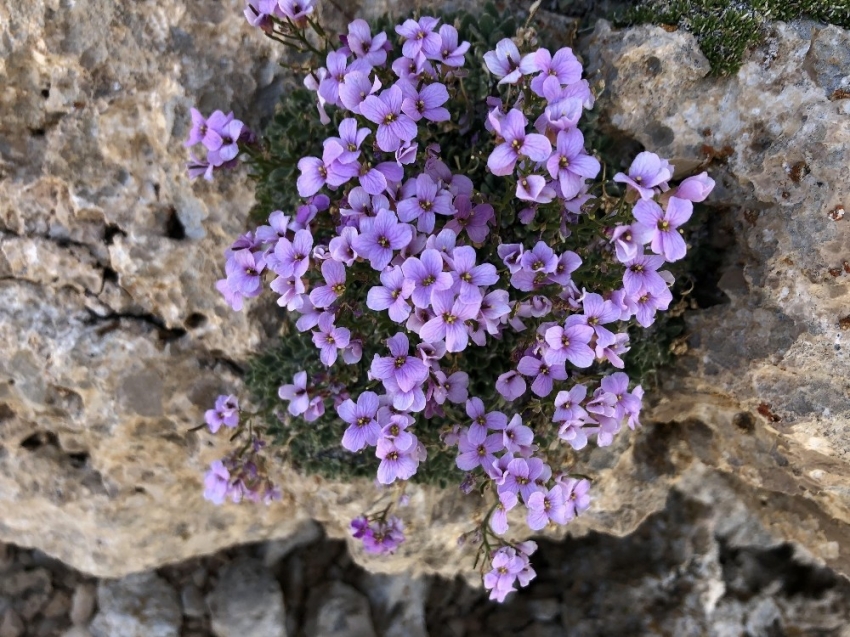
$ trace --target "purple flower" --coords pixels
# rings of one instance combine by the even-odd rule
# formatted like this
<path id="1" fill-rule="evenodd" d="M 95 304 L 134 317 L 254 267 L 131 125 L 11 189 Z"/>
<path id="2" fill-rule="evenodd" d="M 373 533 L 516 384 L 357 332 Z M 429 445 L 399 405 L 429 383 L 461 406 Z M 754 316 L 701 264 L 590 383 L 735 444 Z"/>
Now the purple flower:
<path id="1" fill-rule="evenodd" d="M 368 291 L 366 304 L 369 308 L 376 311 L 388 309 L 390 318 L 397 323 L 402 323 L 409 317 L 411 309 L 407 301 L 413 292 L 415 284 L 413 280 L 406 278 L 398 265 L 381 272 L 380 279 L 383 285 L 373 287 Z"/>
<path id="2" fill-rule="evenodd" d="M 192 123 L 192 127 L 190 131 L 189 136 L 184 145 L 187 147 L 200 143 L 204 140 L 207 135 L 209 129 L 206 118 L 195 108 L 191 108 L 190 111 Z"/>
<path id="3" fill-rule="evenodd" d="M 447 352 L 458 352 L 464 350 L 468 343 L 468 332 L 464 321 L 474 319 L 480 309 L 480 300 L 473 304 L 467 304 L 454 298 L 454 294 L 449 291 L 441 291 L 432 293 L 432 306 L 436 316 L 423 325 L 419 334 L 424 342 L 431 343 L 445 339 Z"/>
<path id="4" fill-rule="evenodd" d="M 401 519 L 395 516 L 390 516 L 385 522 L 381 521 L 376 521 L 371 524 L 368 532 L 363 535 L 364 550 L 368 553 L 385 555 L 384 554 L 392 554 L 405 539 L 403 532 L 403 525 Z"/>
<path id="5" fill-rule="evenodd" d="M 455 247 L 452 253 L 453 270 L 452 274 L 453 278 L 459 285 L 459 294 L 458 298 L 460 302 L 469 304 L 480 303 L 482 296 L 478 286 L 488 286 L 497 283 L 499 279 L 495 266 L 488 263 L 475 266 L 476 256 L 475 249 L 470 246 Z"/>
<path id="6" fill-rule="evenodd" d="M 308 197 L 315 194 L 326 184 L 335 188 L 345 183 L 350 179 L 358 174 L 358 167 L 354 164 L 343 164 L 337 160 L 347 151 L 336 141 L 329 139 L 325 141 L 322 159 L 311 157 L 305 157 L 299 160 L 298 167 L 301 173 L 297 180 L 297 189 L 300 197 Z"/>
<path id="7" fill-rule="evenodd" d="M 336 408 L 341 419 L 349 424 L 343 436 L 342 443 L 343 447 L 352 452 L 357 452 L 367 446 L 375 446 L 380 436 L 381 428 L 376 419 L 379 403 L 378 395 L 373 392 L 367 390 L 359 396 L 356 405 L 351 399 L 347 399 Z"/>
<path id="8" fill-rule="evenodd" d="M 326 284 L 318 287 L 311 291 L 310 295 L 310 299 L 314 307 L 319 308 L 326 308 L 330 306 L 345 292 L 346 270 L 344 265 L 332 259 L 327 259 L 322 263 L 321 270 Z"/>
<path id="9" fill-rule="evenodd" d="M 532 90 L 542 97 L 548 92 L 556 92 L 562 85 L 575 83 L 581 79 L 582 67 L 572 52 L 571 48 L 565 47 L 558 50 L 553 57 L 547 49 L 541 48 L 531 56 L 530 63 L 535 71 L 539 71 L 540 75 L 533 78 L 530 84 Z"/>
<path id="10" fill-rule="evenodd" d="M 490 599 L 502 603 L 509 593 L 516 590 L 513 585 L 519 574 L 527 567 L 527 562 L 517 555 L 513 548 L 503 547 L 495 552 L 492 559 L 492 570 L 484 575 L 483 581 L 486 590 L 490 590 Z"/>
<path id="11" fill-rule="evenodd" d="M 373 66 L 381 66 L 385 64 L 387 57 L 387 53 L 384 46 L 387 41 L 387 35 L 382 31 L 378 32 L 374 37 L 371 34 L 369 25 L 365 20 L 357 19 L 348 24 L 348 35 L 346 40 L 349 48 L 354 55 L 359 58 L 363 58 Z"/>
<path id="12" fill-rule="evenodd" d="M 429 84 L 417 90 L 415 84 L 405 82 L 400 84 L 404 95 L 402 106 L 402 111 L 414 121 L 418 121 L 423 118 L 433 122 L 442 122 L 450 119 L 449 111 L 442 106 L 449 100 L 449 95 L 445 85 L 440 83 Z"/>
<path id="13" fill-rule="evenodd" d="M 363 189 L 368 193 L 372 195 L 379 195 L 389 188 L 391 183 L 400 181 L 403 176 L 403 168 L 395 162 L 382 162 L 373 167 L 369 162 L 361 165 L 359 171 L 359 181 Z"/>
<path id="14" fill-rule="evenodd" d="M 248 0 L 244 13 L 246 19 L 250 25 L 261 29 L 265 31 L 270 31 L 273 27 L 272 17 L 276 16 L 278 9 L 278 0 Z"/>
<path id="15" fill-rule="evenodd" d="M 518 199 L 528 201 L 545 204 L 551 202 L 557 195 L 555 189 L 548 185 L 546 179 L 539 175 L 529 175 L 520 178 L 517 183 L 516 195 Z M 529 217 L 523 216 L 525 220 L 523 223 L 531 222 Z M 532 208 L 532 217 L 535 211 Z"/>
<path id="16" fill-rule="evenodd" d="M 278 394 L 281 399 L 290 401 L 288 409 L 289 413 L 295 416 L 303 414 L 310 407 L 310 399 L 307 390 L 307 375 L 306 371 L 301 371 L 296 373 L 293 380 L 293 384 L 282 385 L 279 389 Z"/>
<path id="17" fill-rule="evenodd" d="M 610 397 L 608 403 L 614 410 L 614 417 L 622 419 L 628 414 L 639 413 L 641 406 L 641 398 L 628 392 L 629 376 L 622 372 L 617 372 L 602 379 L 601 384 L 602 391 Z"/>
<path id="18" fill-rule="evenodd" d="M 551 366 L 563 365 L 564 361 L 568 361 L 578 368 L 585 368 L 590 366 L 594 359 L 594 351 L 587 345 L 594 334 L 594 330 L 589 325 L 579 324 L 567 325 L 563 327 L 559 325 L 548 328 L 545 332 L 545 341 L 549 347 L 544 354 L 544 358 Z"/>
<path id="19" fill-rule="evenodd" d="M 561 194 L 564 199 L 571 199 L 581 192 L 584 179 L 596 177 L 600 169 L 600 165 L 597 159 L 585 153 L 583 134 L 575 128 L 561 131 L 558 133 L 555 151 L 549 158 L 547 162 L 547 168 L 552 178 L 559 180 L 561 190 Z"/>
<path id="20" fill-rule="evenodd" d="M 583 315 L 574 315 L 576 319 L 592 327 L 596 334 L 597 338 L 597 344 L 606 345 L 612 343 L 615 339 L 614 334 L 602 326 L 619 320 L 620 314 L 620 310 L 610 301 L 603 300 L 600 295 L 587 293 L 582 299 L 583 311 Z M 568 319 L 568 324 L 571 324 L 572 319 Z"/>
<path id="21" fill-rule="evenodd" d="M 502 430 L 507 426 L 508 422 L 507 416 L 501 412 L 497 411 L 493 411 L 485 414 L 485 408 L 483 402 L 480 398 L 474 397 L 466 401 L 466 412 L 468 416 L 472 421 L 469 427 L 469 438 L 472 443 L 481 443 L 486 437 L 488 429 L 498 430 Z"/>
<path id="22" fill-rule="evenodd" d="M 387 357 L 381 357 L 376 354 L 371 365 L 370 371 L 373 377 L 385 381 L 392 379 L 403 392 L 409 392 L 424 382 L 428 376 L 428 368 L 423 361 L 418 358 L 409 355 L 409 340 L 404 333 L 400 332 L 387 340 L 391 355 Z"/>
<path id="23" fill-rule="evenodd" d="M 356 228 L 349 226 L 342 229 L 338 236 L 333 237 L 330 241 L 328 247 L 330 256 L 334 260 L 342 263 L 349 267 L 353 265 L 357 257 L 351 245 L 352 240 L 359 234 Z"/>
<path id="24" fill-rule="evenodd" d="M 640 199 L 635 205 L 633 213 L 638 222 L 647 229 L 651 239 L 650 248 L 657 254 L 663 255 L 668 262 L 673 262 L 685 257 L 687 248 L 684 240 L 677 229 L 689 220 L 693 211 L 693 205 L 690 200 L 670 197 L 665 211 L 651 199 Z"/>
<path id="25" fill-rule="evenodd" d="M 525 393 L 527 386 L 525 381 L 516 371 L 509 371 L 499 376 L 496 382 L 496 389 L 506 400 L 511 401 L 517 399 Z"/>
<path id="26" fill-rule="evenodd" d="M 435 223 L 435 213 L 443 215 L 452 215 L 456 211 L 452 205 L 452 196 L 448 191 L 443 189 L 428 174 L 422 173 L 414 180 L 409 180 L 402 189 L 403 200 L 399 201 L 397 207 L 399 219 L 405 222 L 409 222 L 417 219 L 417 227 L 421 232 L 432 233 Z"/>
<path id="27" fill-rule="evenodd" d="M 512 453 L 522 453 L 526 451 L 530 451 L 530 447 L 533 440 L 533 433 L 531 429 L 523 424 L 520 414 L 515 414 L 503 431 L 503 442 L 506 449 Z"/>
<path id="28" fill-rule="evenodd" d="M 412 295 L 412 299 L 415 306 L 421 308 L 426 308 L 430 306 L 433 292 L 449 290 L 453 284 L 452 274 L 443 271 L 443 260 L 439 252 L 434 249 L 425 249 L 419 258 L 413 257 L 408 258 L 401 266 L 405 279 L 412 281 L 415 285 Z"/>
<path id="29" fill-rule="evenodd" d="M 506 176 L 512 174 L 516 163 L 521 156 L 527 157 L 532 160 L 538 162 L 545 161 L 551 154 L 551 144 L 545 136 L 538 134 L 527 134 L 525 129 L 527 122 L 524 114 L 516 109 L 512 109 L 505 117 L 501 124 L 500 134 L 504 141 L 495 148 L 488 159 L 488 167 L 493 174 L 500 176 Z"/>
<path id="30" fill-rule="evenodd" d="M 564 422 L 581 420 L 588 415 L 581 405 L 587 395 L 587 389 L 585 385 L 579 384 L 567 391 L 561 391 L 556 395 L 555 404 L 556 409 L 553 418 L 554 422 Z"/>
<path id="31" fill-rule="evenodd" d="M 222 425 L 229 428 L 235 428 L 239 422 L 239 410 L 238 401 L 234 395 L 219 395 L 216 400 L 214 409 L 205 411 L 205 421 L 209 428 L 214 435 Z"/>
<path id="32" fill-rule="evenodd" d="M 553 250 L 542 241 L 538 241 L 534 248 L 529 251 L 525 251 L 520 258 L 520 263 L 521 267 L 535 272 L 554 273 L 558 266 L 559 261 Z"/>
<path id="33" fill-rule="evenodd" d="M 518 499 L 516 494 L 510 491 L 504 491 L 499 494 L 499 502 L 492 514 L 490 518 L 490 527 L 495 534 L 502 535 L 508 531 L 508 525 L 507 512 L 513 509 L 518 503 Z"/>
<path id="34" fill-rule="evenodd" d="M 406 480 L 413 476 L 416 472 L 419 464 L 416 454 L 416 443 L 407 449 L 401 449 L 396 445 L 396 441 L 388 438 L 380 438 L 377 443 L 376 456 L 382 460 L 377 471 L 378 481 L 382 484 L 390 484 L 397 479 Z"/>
<path id="35" fill-rule="evenodd" d="M 626 267 L 623 278 L 624 288 L 628 296 L 634 296 L 643 288 L 659 294 L 668 287 L 666 282 L 657 271 L 664 263 L 664 259 L 660 256 L 640 254 L 625 262 Z"/>
<path id="36" fill-rule="evenodd" d="M 470 43 L 465 41 L 458 46 L 458 32 L 452 25 L 442 25 L 439 30 L 439 34 L 441 39 L 441 45 L 439 50 L 439 54 L 436 58 L 445 65 L 451 67 L 461 67 L 464 63 L 464 55 L 470 47 Z"/>
<path id="37" fill-rule="evenodd" d="M 346 348 L 349 344 L 350 340 L 350 331 L 346 328 L 334 326 L 334 315 L 329 312 L 325 312 L 320 317 L 318 323 L 319 331 L 313 332 L 313 342 L 320 350 L 320 359 L 322 363 L 329 367 L 333 365 L 337 358 L 339 350 Z"/>
<path id="38" fill-rule="evenodd" d="M 413 230 L 410 225 L 399 223 L 394 213 L 388 210 L 380 210 L 375 218 L 365 218 L 361 221 L 360 228 L 361 234 L 352 240 L 352 246 L 359 256 L 365 259 L 369 259 L 371 267 L 376 270 L 383 270 L 389 263 L 393 255 L 393 250 L 399 250 L 407 246 L 413 238 Z"/>
<path id="39" fill-rule="evenodd" d="M 322 416 L 325 412 L 324 399 L 320 396 L 316 396 L 309 401 L 309 404 L 302 416 L 306 422 L 313 422 Z"/>
<path id="40" fill-rule="evenodd" d="M 621 225 L 614 228 L 611 236 L 611 240 L 614 244 L 617 258 L 621 263 L 625 263 L 632 259 L 634 259 L 638 252 L 651 238 L 651 233 L 648 228 L 637 222 L 629 225 Z"/>
<path id="41" fill-rule="evenodd" d="M 468 431 L 462 431 L 458 445 L 460 453 L 456 460 L 457 467 L 464 471 L 471 471 L 479 466 L 483 468 L 489 474 L 496 460 L 494 453 L 501 451 L 504 447 L 501 434 L 492 434 L 477 442 L 470 439 Z"/>
<path id="42" fill-rule="evenodd" d="M 313 13 L 315 0 L 278 0 L 280 11 L 284 18 L 288 18 L 294 22 L 296 26 L 303 27 L 306 23 L 306 18 Z"/>
<path id="43" fill-rule="evenodd" d="M 410 59 L 416 59 L 420 53 L 432 58 L 439 55 L 442 42 L 440 34 L 433 32 L 440 20 L 434 17 L 422 16 L 418 22 L 411 19 L 406 20 L 403 24 L 395 27 L 395 31 L 406 40 L 402 48 L 403 56 Z"/>
<path id="44" fill-rule="evenodd" d="M 303 280 L 299 277 L 283 277 L 279 276 L 274 279 L 270 285 L 271 290 L 281 295 L 276 303 L 280 306 L 285 307 L 290 311 L 302 309 L 303 304 L 303 295 L 306 290 Z"/>
<path id="45" fill-rule="evenodd" d="M 654 291 L 642 288 L 633 295 L 627 298 L 626 302 L 629 308 L 636 318 L 639 324 L 644 327 L 649 327 L 654 321 L 655 312 L 659 309 L 666 310 L 672 300 L 672 295 L 666 287 L 658 293 Z"/>
<path id="46" fill-rule="evenodd" d="M 385 152 L 394 152 L 399 148 L 402 142 L 410 142 L 416 137 L 417 129 L 415 122 L 407 115 L 402 112 L 403 95 L 401 90 L 397 85 L 393 85 L 378 96 L 370 95 L 365 98 L 360 105 L 361 114 L 368 120 L 378 124 L 376 136 L 378 147 Z"/>
<path id="47" fill-rule="evenodd" d="M 563 362 L 549 364 L 535 357 L 529 356 L 524 356 L 518 364 L 517 371 L 525 376 L 534 376 L 535 378 L 531 387 L 532 392 L 538 396 L 543 397 L 547 396 L 552 392 L 554 380 L 564 380 L 568 377 Z M 585 345 L 585 347 L 592 357 L 593 353 L 591 349 Z M 591 332 L 590 328 L 586 328 Z"/>
<path id="48" fill-rule="evenodd" d="M 247 129 L 241 120 L 233 119 L 217 131 L 218 135 L 218 143 L 216 148 L 210 148 L 207 157 L 208 161 L 216 166 L 224 165 L 237 157 L 239 151 L 238 142 L 243 136 L 243 131 L 247 133 Z M 213 133 L 210 129 L 208 136 Z"/>
<path id="49" fill-rule="evenodd" d="M 360 147 L 363 142 L 370 132 L 369 128 L 358 128 L 355 118 L 346 118 L 340 123 L 339 130 L 340 137 L 333 137 L 328 138 L 338 144 L 344 151 L 335 159 L 342 164 L 349 164 L 356 161 L 361 154 Z"/>
<path id="50" fill-rule="evenodd" d="M 520 494 L 526 503 L 532 494 L 540 489 L 536 483 L 536 479 L 544 470 L 544 463 L 539 458 L 514 458 L 509 461 L 501 479 L 499 487 L 500 492 L 506 491 Z M 531 439 L 529 435 L 529 445 Z"/>
<path id="51" fill-rule="evenodd" d="M 339 99 L 343 106 L 348 110 L 356 114 L 361 114 L 360 106 L 365 99 L 379 90 L 381 86 L 381 82 L 376 78 L 374 80 L 370 79 L 368 73 L 356 71 L 352 71 L 346 75 L 345 83 L 340 85 L 339 90 Z"/>
<path id="52" fill-rule="evenodd" d="M 550 521 L 558 524 L 564 524 L 568 521 L 567 510 L 564 495 L 560 486 L 556 484 L 546 493 L 539 491 L 531 494 L 527 502 L 528 511 L 527 522 L 532 530 L 542 530 Z"/>
<path id="53" fill-rule="evenodd" d="M 564 478 L 559 481 L 565 496 L 567 520 L 571 520 L 589 508 L 590 504 L 590 497 L 589 493 L 591 486 L 590 481 L 586 479 Z"/>
<path id="54" fill-rule="evenodd" d="M 489 226 L 494 220 L 495 216 L 493 207 L 488 204 L 478 204 L 473 207 L 469 197 L 465 195 L 457 195 L 453 202 L 456 212 L 453 217 L 444 227 L 455 232 L 459 236 L 464 229 L 471 240 L 475 244 L 483 243 L 489 233 Z"/>
<path id="55" fill-rule="evenodd" d="M 515 83 L 524 75 L 530 74 L 536 70 L 528 57 L 521 59 L 519 51 L 511 39 L 506 38 L 497 43 L 495 51 L 490 51 L 484 54 L 484 61 L 489 71 L 500 80 L 498 84 Z"/>
<path id="56" fill-rule="evenodd" d="M 469 379 L 467 373 L 460 371 L 455 372 L 448 376 L 442 371 L 438 371 L 434 373 L 434 385 L 432 397 L 436 403 L 442 405 L 448 400 L 453 403 L 458 404 L 463 403 L 467 400 L 468 394 L 468 385 Z"/>
<path id="57" fill-rule="evenodd" d="M 707 173 L 704 172 L 697 175 L 689 177 L 682 181 L 676 189 L 674 195 L 675 197 L 693 202 L 702 202 L 714 188 L 715 182 L 712 178 L 708 177 Z"/>
<path id="58" fill-rule="evenodd" d="M 571 274 L 579 268 L 582 263 L 581 258 L 575 253 L 571 251 L 565 251 L 558 259 L 554 272 L 550 273 L 548 278 L 551 282 L 566 286 L 571 283 Z"/>
<path id="59" fill-rule="evenodd" d="M 518 272 L 522 269 L 521 259 L 524 252 L 524 248 L 522 244 L 510 244 L 502 243 L 497 248 L 497 253 L 511 274 Z"/>
<path id="60" fill-rule="evenodd" d="M 309 258 L 312 251 L 313 237 L 309 230 L 303 229 L 296 232 L 293 241 L 283 238 L 278 241 L 273 252 L 268 258 L 268 266 L 281 277 L 303 277 L 309 267 Z"/>
<path id="61" fill-rule="evenodd" d="M 223 504 L 228 494 L 229 489 L 230 473 L 221 460 L 217 460 L 211 463 L 210 468 L 205 475 L 204 480 L 204 498 L 216 505 Z"/>
<path id="62" fill-rule="evenodd" d="M 666 183 L 672 176 L 672 168 L 666 160 L 662 160 L 659 156 L 647 151 L 638 154 L 630 166 L 628 175 L 619 172 L 613 177 L 614 181 L 625 183 L 636 190 L 640 195 L 641 199 L 652 199 L 655 193 L 654 188 Z"/>
<path id="63" fill-rule="evenodd" d="M 412 449 L 418 442 L 415 436 L 406 430 L 409 425 L 413 422 L 413 418 L 404 414 L 393 414 L 387 419 L 385 415 L 379 414 L 380 423 L 383 425 L 380 438 L 392 440 L 398 449 L 407 451 Z"/>
<path id="64" fill-rule="evenodd" d="M 262 273 L 267 265 L 261 253 L 253 253 L 247 249 L 234 250 L 227 259 L 225 267 L 228 284 L 231 290 L 245 297 L 253 297 L 260 294 L 262 287 Z"/>

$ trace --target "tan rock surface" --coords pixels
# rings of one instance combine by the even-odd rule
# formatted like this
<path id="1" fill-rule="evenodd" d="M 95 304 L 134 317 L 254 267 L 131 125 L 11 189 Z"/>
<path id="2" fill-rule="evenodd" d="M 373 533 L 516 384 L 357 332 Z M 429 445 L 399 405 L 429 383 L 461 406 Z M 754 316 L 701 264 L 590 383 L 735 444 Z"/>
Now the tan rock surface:
<path id="1" fill-rule="evenodd" d="M 223 248 L 242 230 L 253 197 L 243 174 L 225 176 L 213 185 L 189 183 L 184 170 L 188 108 L 231 109 L 255 127 L 268 116 L 280 89 L 274 51 L 240 19 L 241 3 L 141 2 L 126 6 L 100 0 L 18 3 L 0 2 L 0 334 L 0 540 L 36 547 L 98 576 L 120 576 L 245 541 L 288 537 L 309 517 L 321 521 L 332 536 L 345 536 L 348 521 L 380 494 L 368 483 L 344 486 L 282 473 L 283 504 L 214 508 L 200 497 L 204 466 L 224 452 L 201 433 L 189 433 L 218 392 L 238 390 L 237 367 L 269 335 L 262 312 L 231 313 L 213 289 Z M 692 350 L 655 398 L 654 418 L 660 423 L 620 437 L 615 447 L 587 454 L 583 467 L 597 477 L 595 509 L 571 530 L 599 529 L 622 536 L 664 505 L 671 485 L 688 483 L 707 466 L 729 474 L 775 535 L 799 541 L 816 556 L 849 573 L 840 548 L 846 513 L 847 358 L 835 348 L 839 319 L 847 314 L 847 274 L 828 274 L 846 256 L 848 222 L 831 222 L 826 209 L 848 198 L 848 103 L 828 100 L 828 87 L 845 81 L 823 60 L 838 54 L 846 31 L 820 30 L 810 55 L 804 27 L 777 26 L 776 53 L 767 67 L 758 51 L 735 79 L 706 79 L 707 66 L 688 35 L 643 28 L 617 34 L 600 27 L 585 51 L 590 62 L 605 61 L 610 99 L 602 104 L 614 125 L 662 153 L 697 162 L 707 126 L 715 146 L 732 146 L 720 198 L 734 222 L 737 259 L 720 281 L 731 302 L 696 313 L 690 320 Z M 452 574 L 472 566 L 455 543 L 479 504 L 456 493 L 413 489 L 405 515 L 411 537 L 394 560 L 369 561 L 371 569 Z M 770 426 L 755 412 L 760 402 L 768 401 L 783 420 Z M 806 160 L 810 172 L 795 183 L 785 168 Z M 744 221 L 742 207 L 760 211 L 754 223 Z"/>

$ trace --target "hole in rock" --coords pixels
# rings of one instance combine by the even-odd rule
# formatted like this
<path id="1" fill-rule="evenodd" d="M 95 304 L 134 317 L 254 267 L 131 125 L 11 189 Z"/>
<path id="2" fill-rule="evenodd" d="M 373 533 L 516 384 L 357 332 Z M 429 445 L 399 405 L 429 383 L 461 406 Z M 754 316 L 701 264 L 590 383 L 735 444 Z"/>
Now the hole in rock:
<path id="1" fill-rule="evenodd" d="M 103 241 L 108 245 L 112 245 L 114 241 L 115 236 L 119 235 L 126 236 L 126 232 L 120 229 L 117 225 L 113 224 L 107 224 L 104 229 L 104 234 Z"/>
<path id="2" fill-rule="evenodd" d="M 207 323 L 207 317 L 203 314 L 195 312 L 189 315 L 184 322 L 185 326 L 189 329 L 195 329 L 200 327 Z"/>
<path id="3" fill-rule="evenodd" d="M 52 432 L 37 432 L 24 439 L 20 444 L 21 447 L 29 451 L 35 451 L 44 447 L 59 447 L 58 437 Z"/>
<path id="4" fill-rule="evenodd" d="M 186 239 L 186 235 L 185 228 L 178 215 L 176 209 L 172 207 L 168 212 L 168 216 L 166 222 L 165 232 L 167 237 L 174 240 L 182 240 Z"/>
<path id="5" fill-rule="evenodd" d="M 108 282 L 118 283 L 118 276 L 117 272 L 113 269 L 109 267 L 103 267 L 103 278 L 104 282 Z"/>
<path id="6" fill-rule="evenodd" d="M 77 453 L 69 453 L 68 456 L 71 465 L 76 468 L 84 468 L 88 464 L 90 456 L 87 452 L 79 452 Z"/>
<path id="7" fill-rule="evenodd" d="M 49 98 L 50 94 L 50 92 L 49 88 L 48 88 L 41 90 L 41 94 L 45 99 Z"/>

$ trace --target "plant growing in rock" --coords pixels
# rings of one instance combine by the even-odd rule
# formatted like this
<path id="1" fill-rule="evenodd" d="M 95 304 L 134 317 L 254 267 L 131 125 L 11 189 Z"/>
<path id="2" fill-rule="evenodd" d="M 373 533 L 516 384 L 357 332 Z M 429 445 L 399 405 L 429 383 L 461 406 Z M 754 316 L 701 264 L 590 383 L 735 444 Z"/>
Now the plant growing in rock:
<path id="1" fill-rule="evenodd" d="M 590 479 L 570 472 L 569 458 L 590 443 L 608 446 L 622 429 L 638 427 L 643 391 L 623 370 L 631 325 L 649 326 L 670 305 L 672 276 L 663 265 L 683 259 L 688 246 L 678 230 L 714 186 L 704 172 L 671 188 L 672 165 L 651 152 L 638 153 L 628 170 L 606 179 L 599 160 L 587 150 L 580 124 L 595 98 L 571 49 L 538 47 L 534 32 L 489 6 L 481 16 L 461 14 L 406 19 L 397 24 L 354 20 L 339 38 L 331 38 L 316 20 L 313 4 L 250 0 L 245 16 L 269 37 L 307 56 L 304 88 L 289 95 L 267 137 L 257 141 L 233 115 L 194 113 L 190 141 L 206 147 L 206 158 L 193 158 L 190 173 L 209 177 L 231 165 L 240 149 L 254 172 L 267 222 L 239 237 L 225 254 L 225 276 L 217 287 L 236 312 L 269 287 L 283 309 L 282 344 L 257 359 L 246 380 L 263 412 L 241 413 L 234 397 L 221 396 L 205 418 L 210 431 L 232 430 L 239 447 L 207 472 L 205 496 L 214 502 L 279 498 L 269 476 L 266 443 L 278 443 L 295 466 L 341 479 L 369 475 L 385 486 L 416 480 L 481 492 L 492 503 L 481 524 L 464 538 L 477 543 L 484 583 L 498 601 L 535 577 L 529 559 L 536 544 L 507 540 L 510 510 L 522 510 L 530 532 L 568 523 L 590 506 Z M 373 553 L 391 552 L 405 539 L 398 501 L 352 521 L 352 533 Z"/>

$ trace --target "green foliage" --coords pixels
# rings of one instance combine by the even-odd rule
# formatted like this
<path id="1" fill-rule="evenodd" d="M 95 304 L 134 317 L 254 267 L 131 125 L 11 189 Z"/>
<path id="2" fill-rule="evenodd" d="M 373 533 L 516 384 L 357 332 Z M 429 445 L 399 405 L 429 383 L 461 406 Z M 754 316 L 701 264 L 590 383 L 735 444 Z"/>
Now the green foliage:
<path id="1" fill-rule="evenodd" d="M 713 73 L 720 75 L 735 74 L 740 67 L 745 52 L 760 43 L 765 35 L 765 29 L 769 22 L 777 20 L 788 21 L 799 18 L 808 18 L 850 28 L 850 2 L 846 0 L 642 0 L 615 18 L 619 26 L 647 23 L 676 26 L 694 34 L 711 65 Z"/>

